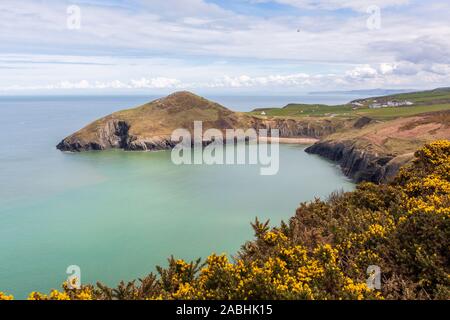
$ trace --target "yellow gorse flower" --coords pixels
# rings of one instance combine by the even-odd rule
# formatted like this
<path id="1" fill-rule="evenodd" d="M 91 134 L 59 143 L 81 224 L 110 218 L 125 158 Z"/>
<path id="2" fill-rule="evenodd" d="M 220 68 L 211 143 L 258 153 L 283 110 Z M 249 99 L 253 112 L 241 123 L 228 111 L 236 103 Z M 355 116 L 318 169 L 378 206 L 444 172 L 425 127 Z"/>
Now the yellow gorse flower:
<path id="1" fill-rule="evenodd" d="M 8 295 L 2 292 L 0 292 L 0 300 L 12 300 L 14 299 L 13 295 Z"/>

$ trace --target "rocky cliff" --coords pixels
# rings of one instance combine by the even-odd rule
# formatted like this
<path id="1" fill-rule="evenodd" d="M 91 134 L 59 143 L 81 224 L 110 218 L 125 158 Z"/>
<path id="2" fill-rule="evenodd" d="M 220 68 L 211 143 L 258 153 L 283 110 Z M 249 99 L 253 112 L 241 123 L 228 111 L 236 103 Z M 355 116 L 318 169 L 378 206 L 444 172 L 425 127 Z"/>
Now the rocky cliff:
<path id="1" fill-rule="evenodd" d="M 399 168 L 411 160 L 415 151 L 425 144 L 431 141 L 450 138 L 450 111 L 440 111 L 382 122 L 371 121 L 362 118 L 353 123 L 353 128 L 333 134 L 306 149 L 306 152 L 319 155 L 337 163 L 341 166 L 343 173 L 357 182 L 368 181 L 377 183 L 390 181 L 397 173 Z"/>
<path id="2" fill-rule="evenodd" d="M 296 119 L 284 119 L 280 118 L 272 119 L 266 119 L 254 118 L 252 127 L 256 129 L 262 128 L 273 129 L 278 129 L 281 137 L 307 137 L 320 139 L 336 132 L 344 128 L 349 125 L 348 121 L 341 119 L 335 119 L 331 120 L 318 118 L 319 119 L 313 119 L 309 118 L 305 119 L 300 118 Z"/>
<path id="3" fill-rule="evenodd" d="M 371 152 L 359 149 L 350 141 L 340 142 L 327 141 L 323 142 L 319 142 L 306 149 L 305 151 L 312 154 L 316 154 L 335 162 L 340 165 L 344 174 L 357 182 L 366 181 L 377 183 L 386 182 L 395 176 L 401 166 L 413 158 L 413 155 L 400 157 L 393 155 L 385 155 Z"/>
<path id="4" fill-rule="evenodd" d="M 62 151 L 78 152 L 85 151 L 97 151 L 116 148 L 131 151 L 142 151 L 163 150 L 173 148 L 175 144 L 171 141 L 169 136 L 153 136 L 149 138 L 141 138 L 130 133 L 130 129 L 131 125 L 126 121 L 114 119 L 106 120 L 101 126 L 97 127 L 94 137 L 85 137 L 82 130 L 66 138 L 57 145 L 57 148 Z"/>

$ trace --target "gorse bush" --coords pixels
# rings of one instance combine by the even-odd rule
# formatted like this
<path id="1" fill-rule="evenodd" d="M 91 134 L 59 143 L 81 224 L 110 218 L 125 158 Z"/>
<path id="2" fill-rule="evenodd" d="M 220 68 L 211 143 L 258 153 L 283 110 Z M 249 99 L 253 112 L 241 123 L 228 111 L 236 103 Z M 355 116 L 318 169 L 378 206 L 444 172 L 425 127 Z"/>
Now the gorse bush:
<path id="1" fill-rule="evenodd" d="M 191 262 L 170 258 L 168 268 L 157 267 L 157 273 L 129 283 L 122 282 L 114 289 L 101 284 L 84 286 L 79 289 L 70 289 L 65 282 L 62 291 L 53 290 L 49 295 L 33 292 L 28 298 L 37 300 L 88 299 L 450 299 L 449 249 L 450 223 L 450 141 L 444 140 L 426 145 L 416 153 L 413 163 L 402 169 L 393 183 L 380 185 L 361 183 L 354 192 L 332 194 L 327 201 L 317 199 L 309 203 L 303 203 L 289 221 L 271 229 L 267 223 L 257 221 L 252 225 L 255 232 L 255 240 L 245 244 L 231 262 L 226 255 L 210 255 L 203 264 L 199 261 Z M 367 268 L 372 265 L 379 266 L 382 273 L 381 290 L 369 289 L 366 283 L 368 277 Z M 0 293 L 0 300 L 13 298 Z"/>

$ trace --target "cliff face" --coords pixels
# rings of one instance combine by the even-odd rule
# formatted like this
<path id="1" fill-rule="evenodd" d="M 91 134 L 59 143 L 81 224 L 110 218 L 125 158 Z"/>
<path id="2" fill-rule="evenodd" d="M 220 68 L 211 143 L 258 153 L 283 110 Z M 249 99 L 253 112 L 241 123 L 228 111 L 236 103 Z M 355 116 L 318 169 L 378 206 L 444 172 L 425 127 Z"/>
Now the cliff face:
<path id="1" fill-rule="evenodd" d="M 81 137 L 76 138 L 76 133 L 73 137 L 69 137 L 65 139 L 57 145 L 57 149 L 64 151 L 77 151 L 104 150 L 110 148 L 125 148 L 129 142 L 129 135 L 128 137 L 129 126 L 126 122 L 117 120 L 107 120 L 104 125 L 99 127 L 97 131 L 97 135 L 96 139 L 88 140 Z"/>
<path id="2" fill-rule="evenodd" d="M 409 161 L 413 156 L 398 157 L 393 155 L 380 155 L 376 153 L 372 153 L 358 149 L 351 141 L 341 142 L 334 142 L 326 141 L 317 143 L 306 149 L 305 151 L 312 154 L 316 154 L 335 162 L 340 165 L 344 174 L 357 182 L 366 181 L 377 183 L 387 182 L 395 176 L 401 166 Z"/>
<path id="3" fill-rule="evenodd" d="M 319 155 L 336 162 L 341 166 L 344 174 L 358 182 L 363 181 L 368 181 L 377 183 L 389 181 L 396 175 L 400 167 L 410 161 L 414 155 L 414 151 L 431 141 L 450 138 L 450 111 L 439 111 L 382 122 L 376 122 L 361 118 L 356 121 L 351 129 L 345 130 L 329 136 L 325 139 L 306 149 L 306 152 Z"/>
<path id="4" fill-rule="evenodd" d="M 93 137 L 86 137 L 81 133 L 76 133 L 64 139 L 57 146 L 57 150 L 74 152 L 91 151 L 98 151 L 116 148 L 117 149 L 123 149 L 129 151 L 151 151 L 164 150 L 173 148 L 176 145 L 170 140 L 170 136 L 165 135 L 161 136 L 143 137 L 137 136 L 130 133 L 130 129 L 131 125 L 125 121 L 117 120 L 110 120 L 106 121 L 96 128 L 95 133 Z"/>
<path id="5" fill-rule="evenodd" d="M 303 120 L 305 119 L 275 119 L 265 120 L 257 119 L 253 127 L 256 129 L 264 128 L 271 129 L 278 129 L 280 132 L 280 137 L 307 137 L 320 139 L 338 131 L 346 126 L 347 122 L 344 120 L 334 119 L 333 121 L 325 119 Z"/>

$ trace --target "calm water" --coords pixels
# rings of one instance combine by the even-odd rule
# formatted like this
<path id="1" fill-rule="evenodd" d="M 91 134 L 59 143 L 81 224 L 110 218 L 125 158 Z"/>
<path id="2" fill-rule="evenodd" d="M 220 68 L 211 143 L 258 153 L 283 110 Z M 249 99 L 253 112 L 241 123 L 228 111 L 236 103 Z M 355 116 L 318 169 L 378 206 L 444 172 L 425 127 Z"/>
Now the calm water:
<path id="1" fill-rule="evenodd" d="M 154 271 L 154 265 L 162 265 L 171 254 L 188 259 L 203 257 L 210 253 L 235 253 L 244 241 L 252 239 L 253 234 L 249 224 L 256 216 L 277 223 L 292 216 L 301 201 L 311 200 L 316 196 L 324 197 L 338 189 L 351 190 L 353 186 L 334 165 L 315 156 L 307 155 L 302 146 L 280 146 L 280 173 L 275 176 L 259 176 L 259 166 L 174 166 L 170 160 L 170 152 L 136 153 L 113 151 L 95 153 L 65 154 L 56 150 L 55 146 L 62 138 L 96 118 L 116 110 L 146 102 L 149 97 L 66 97 L 0 98 L 0 126 L 3 132 L 0 136 L 0 289 L 21 298 L 33 290 L 47 291 L 52 288 L 57 288 L 66 277 L 65 271 L 68 265 L 80 265 L 82 272 L 82 282 L 100 281 L 115 285 L 121 279 L 130 280 Z M 240 101 L 241 109 L 250 108 L 252 101 Z"/>

